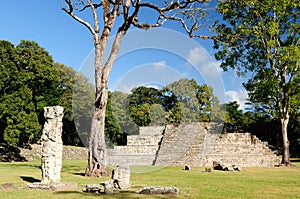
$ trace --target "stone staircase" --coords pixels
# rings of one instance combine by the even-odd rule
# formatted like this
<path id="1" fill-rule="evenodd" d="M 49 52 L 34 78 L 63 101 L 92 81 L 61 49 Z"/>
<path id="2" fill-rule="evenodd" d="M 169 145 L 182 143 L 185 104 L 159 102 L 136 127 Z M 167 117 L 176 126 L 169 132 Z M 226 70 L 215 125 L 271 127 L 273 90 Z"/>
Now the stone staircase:
<path id="1" fill-rule="evenodd" d="M 107 149 L 108 161 L 109 165 L 152 165 L 155 158 L 159 146 L 159 142 L 161 141 L 163 135 L 162 134 L 165 127 L 158 126 L 160 127 L 142 127 L 139 131 L 140 135 L 133 135 L 127 136 L 127 146 L 116 146 L 112 149 Z"/>
<path id="2" fill-rule="evenodd" d="M 174 165 L 186 165 L 195 166 L 200 164 L 201 162 L 201 154 L 202 150 L 204 147 L 204 142 L 206 137 L 206 133 L 205 133 L 207 130 L 205 126 L 198 126 L 197 129 L 198 130 L 194 132 L 194 137 L 193 139 L 188 141 L 186 139 L 186 142 L 190 142 L 191 144 L 186 150 L 184 154 L 175 161 Z"/>
<path id="3" fill-rule="evenodd" d="M 205 131 L 201 131 L 202 126 L 197 124 L 198 125 L 192 124 L 181 124 L 177 126 L 168 125 L 165 130 L 156 158 L 154 165 L 162 166 L 171 165 L 182 165 L 183 161 L 184 162 L 189 160 L 184 160 L 186 159 L 198 161 L 198 159 L 191 156 L 195 156 L 200 149 L 205 136 Z"/>
<path id="4" fill-rule="evenodd" d="M 202 165 L 203 160 L 209 152 L 211 152 L 214 148 L 216 140 L 218 139 L 222 131 L 223 125 L 215 123 L 195 123 L 191 124 L 182 124 L 175 128 L 167 127 L 167 130 L 164 135 L 156 158 L 155 165 L 183 165 L 198 166 Z"/>
<path id="5" fill-rule="evenodd" d="M 203 165 L 207 166 L 211 166 L 213 161 L 217 161 L 227 166 L 238 165 L 244 167 L 272 167 L 280 163 L 280 159 L 265 143 L 260 140 L 255 136 L 248 133 L 227 133 L 221 135 L 219 139 L 217 139 L 213 149 L 206 157 L 203 161 Z"/>
<path id="6" fill-rule="evenodd" d="M 216 144 L 216 141 L 219 139 L 223 129 L 223 123 L 210 123 L 207 128 L 207 132 L 205 137 L 205 141 L 204 141 L 200 152 L 199 153 L 199 164 L 197 165 L 203 165 L 203 162 L 206 157 L 214 148 Z"/>
<path id="7" fill-rule="evenodd" d="M 108 164 L 115 165 L 127 164 L 132 165 L 154 165 L 161 166 L 178 165 L 201 166 L 213 166 L 212 161 L 217 161 L 223 164 L 230 166 L 234 164 L 244 167 L 272 167 L 280 162 L 275 153 L 271 151 L 265 143 L 249 133 L 229 133 L 221 134 L 223 126 L 223 124 L 213 123 L 193 123 L 189 124 L 181 124 L 177 126 L 171 125 L 155 127 L 141 127 L 139 135 L 127 136 L 127 146 L 117 146 L 112 149 L 108 150 Z"/>

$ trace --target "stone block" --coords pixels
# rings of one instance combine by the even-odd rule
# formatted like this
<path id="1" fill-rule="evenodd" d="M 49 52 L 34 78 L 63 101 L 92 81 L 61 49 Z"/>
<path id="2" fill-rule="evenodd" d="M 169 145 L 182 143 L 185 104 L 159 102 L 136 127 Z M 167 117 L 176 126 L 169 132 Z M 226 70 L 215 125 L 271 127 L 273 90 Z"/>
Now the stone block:
<path id="1" fill-rule="evenodd" d="M 112 174 L 111 178 L 117 183 L 117 188 L 124 189 L 126 189 L 130 187 L 131 186 L 130 179 L 130 169 L 128 165 L 121 165 L 123 166 L 118 166 L 112 170 Z"/>
<path id="2" fill-rule="evenodd" d="M 143 194 L 153 195 L 160 194 L 175 194 L 175 195 L 179 194 L 179 189 L 176 187 L 170 187 L 156 186 L 152 186 L 150 187 L 145 187 L 138 193 Z"/>

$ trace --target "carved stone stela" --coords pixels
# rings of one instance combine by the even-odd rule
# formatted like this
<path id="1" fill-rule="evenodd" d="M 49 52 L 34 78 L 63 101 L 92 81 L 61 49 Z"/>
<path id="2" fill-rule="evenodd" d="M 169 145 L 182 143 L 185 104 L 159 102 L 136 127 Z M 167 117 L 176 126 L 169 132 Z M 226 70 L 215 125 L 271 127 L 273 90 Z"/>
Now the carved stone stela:
<path id="1" fill-rule="evenodd" d="M 62 129 L 63 125 L 62 121 L 63 117 L 63 107 L 59 106 L 54 106 L 52 107 L 44 107 L 44 116 L 46 121 L 43 129 L 41 138 L 42 144 L 42 183 L 55 183 L 60 182 L 60 175 L 62 164 L 62 152 L 63 148 L 62 137 Z"/>

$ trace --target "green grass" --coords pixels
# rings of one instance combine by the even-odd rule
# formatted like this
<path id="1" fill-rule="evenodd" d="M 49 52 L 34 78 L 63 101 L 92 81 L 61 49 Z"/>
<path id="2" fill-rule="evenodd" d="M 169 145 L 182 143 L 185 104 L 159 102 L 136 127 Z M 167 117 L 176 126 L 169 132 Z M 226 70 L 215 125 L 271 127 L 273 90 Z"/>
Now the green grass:
<path id="1" fill-rule="evenodd" d="M 83 177 L 83 175 L 87 162 L 83 160 L 63 160 L 63 166 L 61 176 L 61 181 L 75 183 L 79 185 L 76 190 L 58 191 L 26 190 L 22 188 L 24 184 L 35 181 L 41 181 L 40 159 L 35 161 L 23 162 L 0 163 L 0 185 L 7 183 L 13 183 L 15 190 L 10 190 L 0 191 L 0 198 L 20 198 L 24 199 L 31 198 L 99 198 L 175 198 L 172 196 L 163 195 L 161 196 L 145 196 L 134 193 L 145 186 L 157 185 L 162 186 L 175 186 L 180 189 L 180 193 L 176 198 L 258 198 L 300 198 L 300 167 L 284 168 L 243 168 L 243 172 L 231 172 L 213 171 L 210 173 L 203 172 L 204 167 L 193 167 L 191 171 L 185 171 L 180 167 L 164 167 L 134 166 L 130 168 L 132 172 L 131 177 L 132 188 L 130 190 L 121 192 L 110 196 L 99 194 L 82 192 L 86 184 L 105 182 L 105 179 Z M 295 165 L 300 166 L 299 162 Z"/>

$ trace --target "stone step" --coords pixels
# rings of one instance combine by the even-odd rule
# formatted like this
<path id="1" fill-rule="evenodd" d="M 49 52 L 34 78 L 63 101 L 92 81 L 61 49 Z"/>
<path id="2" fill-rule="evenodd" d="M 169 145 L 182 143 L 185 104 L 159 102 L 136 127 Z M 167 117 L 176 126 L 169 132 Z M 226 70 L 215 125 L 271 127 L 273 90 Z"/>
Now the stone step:
<path id="1" fill-rule="evenodd" d="M 210 154 L 209 156 L 204 163 L 204 166 L 212 166 L 212 161 L 217 161 L 227 166 L 232 165 L 238 165 L 243 167 L 245 166 L 252 167 L 263 166 L 272 167 L 277 164 L 276 163 L 276 155 L 259 155 L 253 154 L 235 155 L 228 155 Z"/>
<path id="2" fill-rule="evenodd" d="M 186 155 L 188 151 L 199 151 L 201 147 L 202 146 L 199 146 L 203 140 L 202 141 L 198 139 L 200 133 L 204 134 L 204 128 L 200 128 L 200 126 L 199 125 L 191 124 L 182 124 L 177 127 L 173 129 L 169 129 L 169 131 L 166 131 L 161 145 L 160 148 L 156 162 L 157 165 L 172 165 Z"/>

